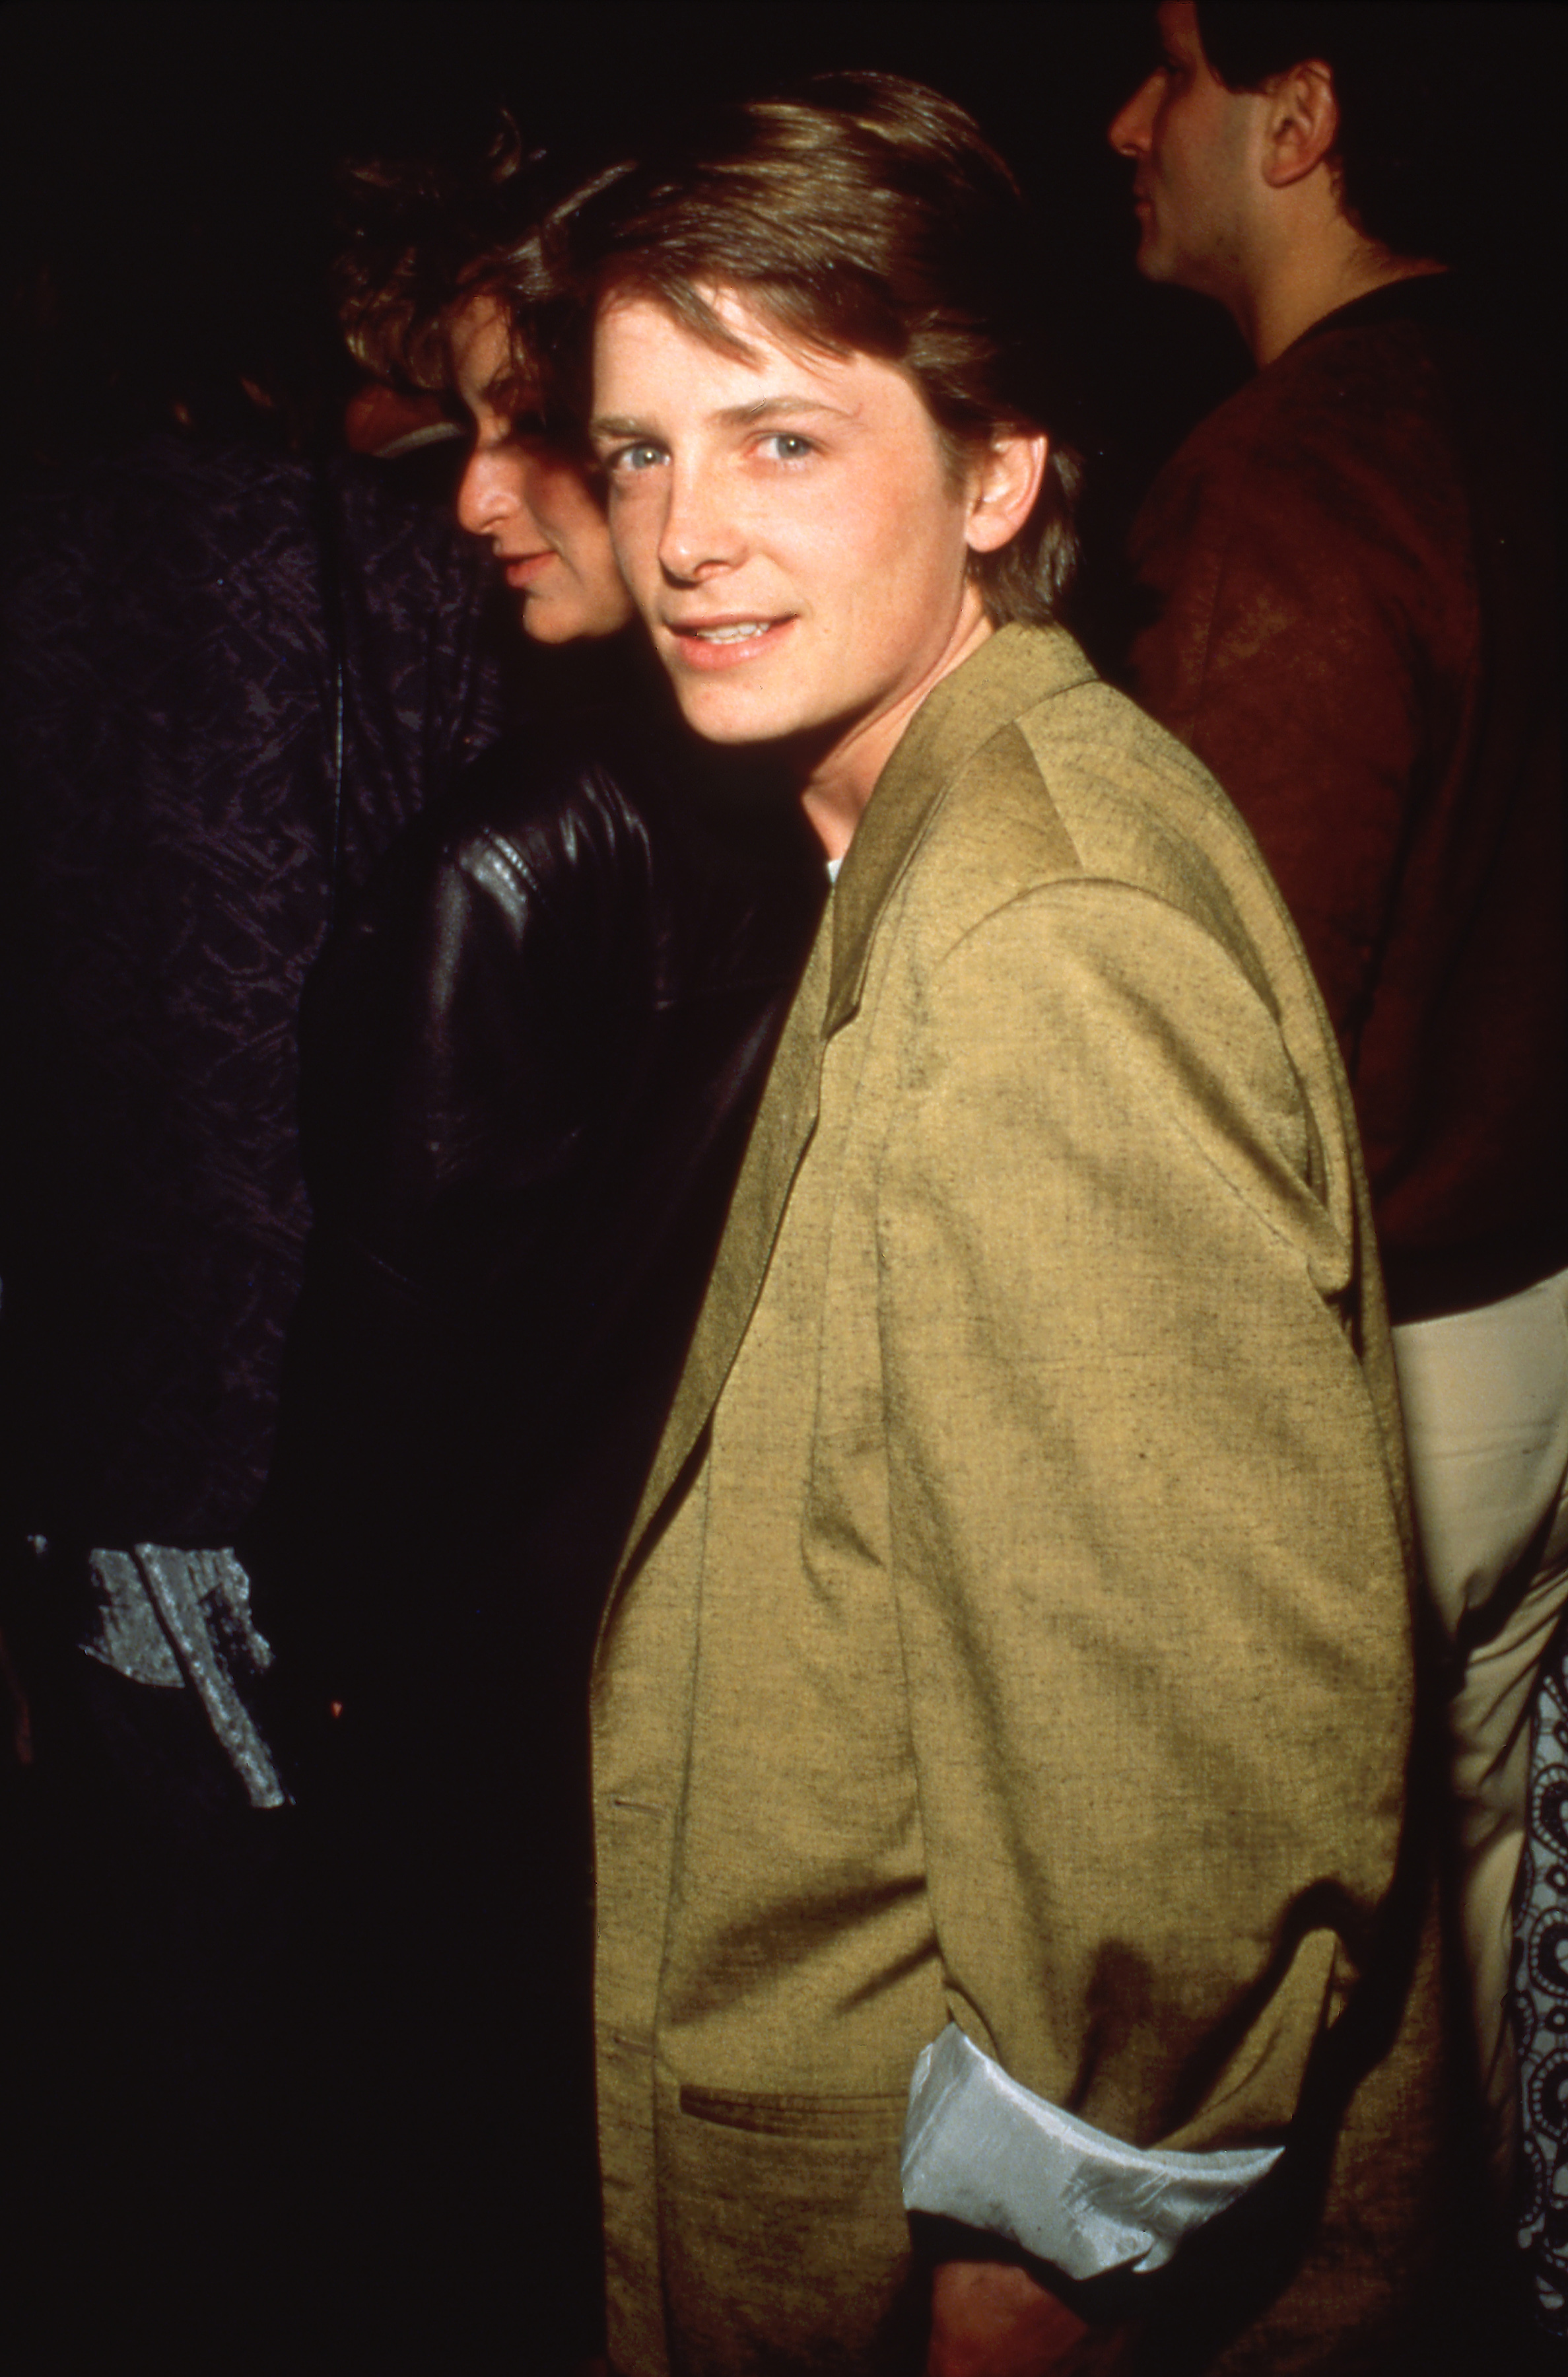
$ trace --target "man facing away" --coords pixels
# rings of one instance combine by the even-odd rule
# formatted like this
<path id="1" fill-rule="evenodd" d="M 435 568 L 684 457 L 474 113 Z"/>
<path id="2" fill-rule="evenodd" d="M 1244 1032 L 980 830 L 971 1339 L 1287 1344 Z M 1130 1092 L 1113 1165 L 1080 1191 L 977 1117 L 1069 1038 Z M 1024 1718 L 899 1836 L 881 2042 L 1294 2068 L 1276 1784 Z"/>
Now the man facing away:
<path id="1" fill-rule="evenodd" d="M 1467 325 L 1457 284 L 1443 269 L 1458 125 L 1444 106 L 1443 11 L 1394 8 L 1176 5 L 1159 8 L 1163 60 L 1110 126 L 1111 142 L 1134 161 L 1141 270 L 1225 304 L 1261 365 L 1257 376 L 1195 432 L 1151 491 L 1133 532 L 1133 560 L 1150 616 L 1131 650 L 1131 688 L 1213 770 L 1255 831 L 1314 962 L 1355 1092 L 1389 1293 L 1426 1582 L 1452 1655 L 1449 1720 L 1461 1916 L 1495 2176 L 1507 2190 L 1517 2128 L 1513 2049 L 1504 2009 L 1536 1677 L 1568 1593 L 1568 972 L 1549 460 L 1505 376 Z"/>
<path id="2" fill-rule="evenodd" d="M 603 1627 L 594 1683 L 599 2075 L 613 2363 L 623 2371 L 1005 2371 L 1131 2365 L 1387 2370 L 1407 2340 L 1436 2221 L 1435 1978 L 1403 1905 L 1412 1689 L 1401 1451 L 1389 1346 L 1343 1071 L 1299 947 L 1243 827 L 1202 767 L 1095 675 L 1051 615 L 1071 565 L 1071 462 L 1053 453 L 1017 312 L 1039 302 L 1011 177 L 956 105 L 892 78 L 846 77 L 740 110 L 584 203 L 570 252 L 596 316 L 592 416 L 621 566 L 691 724 L 716 743 L 776 747 L 838 879 L 779 1050 L 685 1372 Z"/>

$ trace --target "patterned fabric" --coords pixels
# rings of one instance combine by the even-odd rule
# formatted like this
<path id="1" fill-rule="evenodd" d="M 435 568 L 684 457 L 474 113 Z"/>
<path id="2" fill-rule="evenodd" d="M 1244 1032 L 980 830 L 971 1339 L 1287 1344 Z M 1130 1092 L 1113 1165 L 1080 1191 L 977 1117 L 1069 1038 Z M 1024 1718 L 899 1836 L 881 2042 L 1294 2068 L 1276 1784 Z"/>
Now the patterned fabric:
<path id="1" fill-rule="evenodd" d="M 288 1795 L 245 1698 L 273 1665 L 269 1647 L 255 1627 L 249 1606 L 249 1580 L 230 1549 L 185 1551 L 139 1544 L 129 1550 L 102 1549 L 90 1555 L 89 1571 L 96 1607 L 94 1626 L 83 1648 L 131 1681 L 168 1690 L 189 1684 L 254 1807 L 284 1805 Z"/>
<path id="2" fill-rule="evenodd" d="M 499 723 L 487 615 L 474 556 L 449 520 L 395 497 L 380 465 L 343 461 L 321 472 L 257 445 L 205 443 L 171 433 L 37 484 L 13 507 L 0 602 L 5 638 L 4 914 L 0 925 L 8 1154 L 1 1194 L 0 1439 L 11 1460 L 11 1520 L 24 1532 L 105 1545 L 227 1545 L 253 1506 L 269 1463 L 284 1326 L 296 1292 L 307 1210 L 295 1149 L 295 1011 L 339 889 L 357 884 L 399 830 Z"/>
<path id="3" fill-rule="evenodd" d="M 1518 2038 L 1523 2120 L 1518 2240 L 1528 2265 L 1539 2318 L 1550 2335 L 1568 2339 L 1568 1631 L 1561 1627 L 1544 1667 L 1530 1779 L 1529 1824 L 1516 1896 L 1513 2011 Z"/>

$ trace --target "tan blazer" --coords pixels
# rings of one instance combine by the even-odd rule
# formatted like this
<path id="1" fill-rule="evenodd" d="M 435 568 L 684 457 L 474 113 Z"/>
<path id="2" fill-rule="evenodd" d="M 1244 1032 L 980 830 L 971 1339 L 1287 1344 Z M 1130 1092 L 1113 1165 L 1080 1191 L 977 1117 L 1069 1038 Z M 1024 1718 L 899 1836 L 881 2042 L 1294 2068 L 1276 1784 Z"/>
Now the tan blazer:
<path id="1" fill-rule="evenodd" d="M 865 812 L 784 1034 L 682 1383 L 603 1631 L 594 1688 L 602 2129 L 615 2362 L 628 2374 L 916 2366 L 919 2293 L 898 2185 L 898 2141 L 914 2059 L 951 2016 L 1028 2088 L 1123 2139 L 1195 2148 L 1278 2140 L 1296 2113 L 1310 2055 L 1389 1964 L 1384 1914 L 1401 1846 L 1412 1701 L 1402 1451 L 1390 1352 L 1347 1099 L 1331 1033 L 1283 908 L 1243 826 L 1200 764 L 1095 675 L 1065 634 L 1007 628 L 933 692 L 904 735 Z M 1430 1995 L 1342 2125 L 1335 2183 L 1301 2279 L 1227 2367 L 1294 2368 L 1287 2336 L 1379 2328 L 1425 2219 L 1407 2177 L 1428 2156 Z"/>

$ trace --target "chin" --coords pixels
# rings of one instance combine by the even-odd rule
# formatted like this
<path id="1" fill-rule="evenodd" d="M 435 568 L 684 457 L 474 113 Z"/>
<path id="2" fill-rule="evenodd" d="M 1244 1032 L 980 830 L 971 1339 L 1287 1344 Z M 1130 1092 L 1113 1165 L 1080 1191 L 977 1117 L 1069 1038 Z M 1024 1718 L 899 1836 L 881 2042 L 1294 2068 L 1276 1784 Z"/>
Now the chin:
<path id="1" fill-rule="evenodd" d="M 737 746 L 775 742 L 795 731 L 791 724 L 775 719 L 771 703 L 760 702 L 740 691 L 682 675 L 676 679 L 676 699 L 686 722 L 701 738 L 720 745 Z"/>
<path id="2" fill-rule="evenodd" d="M 1141 277 L 1162 285 L 1192 286 L 1180 247 L 1154 226 L 1142 241 L 1136 257 L 1136 266 Z"/>
<path id="3" fill-rule="evenodd" d="M 679 704 L 684 721 L 699 737 L 717 745 L 740 747 L 776 739 L 767 728 L 760 729 L 749 722 L 715 715 L 700 705 L 690 705 L 683 700 Z"/>
<path id="4" fill-rule="evenodd" d="M 520 625 L 529 639 L 545 646 L 556 646 L 579 639 L 586 631 L 582 623 L 574 617 L 562 615 L 546 605 L 535 607 L 525 602 L 522 607 Z"/>
<path id="5" fill-rule="evenodd" d="M 616 634 L 637 615 L 628 604 L 581 603 L 540 603 L 535 608 L 525 607 L 521 618 L 522 630 L 533 640 L 548 647 L 583 640 L 600 640 Z"/>

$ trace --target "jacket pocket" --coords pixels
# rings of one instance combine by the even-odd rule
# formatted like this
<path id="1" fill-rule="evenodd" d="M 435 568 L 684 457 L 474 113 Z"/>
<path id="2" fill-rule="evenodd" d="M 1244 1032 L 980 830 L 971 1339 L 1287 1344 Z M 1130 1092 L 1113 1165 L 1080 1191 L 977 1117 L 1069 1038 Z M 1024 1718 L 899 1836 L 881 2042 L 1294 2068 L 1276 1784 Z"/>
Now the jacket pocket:
<path id="1" fill-rule="evenodd" d="M 755 2094 L 683 2085 L 660 2136 L 661 2256 L 672 2368 L 682 2377 L 893 2377 L 919 2371 L 923 2356 L 924 2291 L 913 2270 L 898 2173 L 905 2097 Z"/>
<path id="2" fill-rule="evenodd" d="M 892 2131 L 901 2135 L 906 2098 L 877 2095 L 833 2096 L 732 2092 L 682 2084 L 677 2101 L 681 2115 L 722 2128 L 784 2139 L 882 2140 Z"/>

